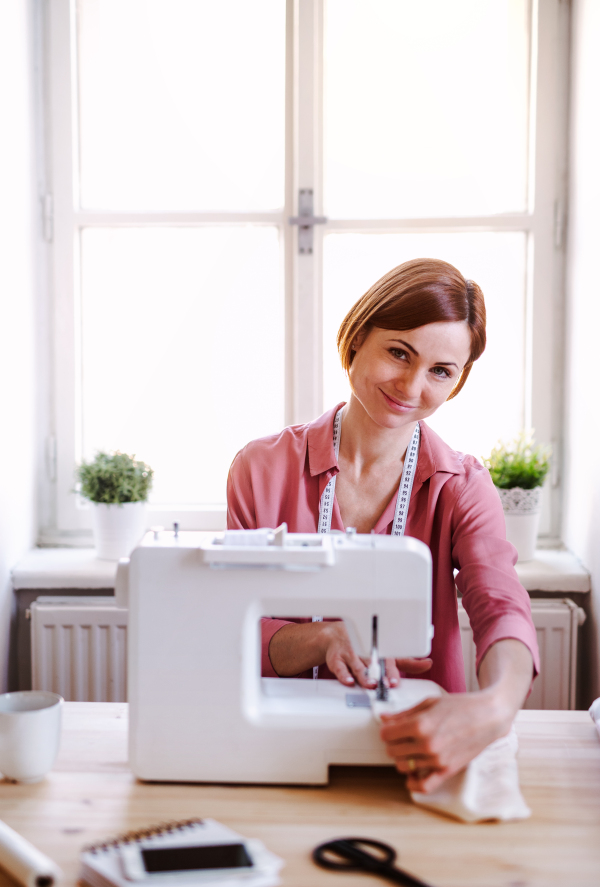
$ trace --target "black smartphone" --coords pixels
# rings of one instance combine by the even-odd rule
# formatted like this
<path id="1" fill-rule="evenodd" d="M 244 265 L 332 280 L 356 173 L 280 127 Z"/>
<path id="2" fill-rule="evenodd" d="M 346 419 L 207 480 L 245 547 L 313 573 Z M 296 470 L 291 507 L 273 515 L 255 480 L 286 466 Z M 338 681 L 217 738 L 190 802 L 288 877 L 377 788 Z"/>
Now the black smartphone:
<path id="1" fill-rule="evenodd" d="M 235 870 L 252 868 L 254 863 L 244 843 L 224 843 L 224 844 L 147 848 L 131 845 L 122 854 L 127 876 L 133 880 L 141 880 L 147 876 L 171 873 L 230 869 Z"/>

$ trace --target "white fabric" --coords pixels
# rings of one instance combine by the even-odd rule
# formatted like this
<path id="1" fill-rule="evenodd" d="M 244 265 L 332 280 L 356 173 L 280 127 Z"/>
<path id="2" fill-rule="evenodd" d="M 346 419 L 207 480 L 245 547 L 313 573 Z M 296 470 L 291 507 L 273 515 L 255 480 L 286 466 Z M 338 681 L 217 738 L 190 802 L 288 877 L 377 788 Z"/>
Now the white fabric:
<path id="1" fill-rule="evenodd" d="M 600 698 L 597 698 L 592 704 L 589 709 L 590 716 L 594 722 L 597 731 L 600 737 Z"/>
<path id="2" fill-rule="evenodd" d="M 464 770 L 447 780 L 435 792 L 428 794 L 412 792 L 411 797 L 415 803 L 467 822 L 477 822 L 489 820 L 509 821 L 528 818 L 532 815 L 521 793 L 517 762 L 518 741 L 514 726 L 508 735 L 497 740 L 484 749 Z"/>
<path id="3" fill-rule="evenodd" d="M 55 863 L 4 822 L 0 820 L 0 864 L 12 877 L 16 881 L 26 887 L 35 887 L 39 878 L 48 879 L 50 885 L 60 883 L 63 879 L 63 873 Z"/>
<path id="4" fill-rule="evenodd" d="M 527 818 L 532 815 L 524 800 L 520 790 L 517 761 L 518 741 L 514 726 L 508 734 L 489 745 L 460 772 L 447 780 L 435 791 L 427 794 L 411 792 L 412 800 L 419 805 L 467 822 L 477 822 L 489 820 L 509 821 Z M 445 695 L 445 691 L 432 682 L 407 679 L 403 679 L 399 690 L 390 690 L 388 702 L 376 701 L 375 691 L 368 691 L 374 718 L 379 722 L 382 713 L 393 714 L 413 707 L 425 698 Z M 597 711 L 600 717 L 600 699 Z"/>

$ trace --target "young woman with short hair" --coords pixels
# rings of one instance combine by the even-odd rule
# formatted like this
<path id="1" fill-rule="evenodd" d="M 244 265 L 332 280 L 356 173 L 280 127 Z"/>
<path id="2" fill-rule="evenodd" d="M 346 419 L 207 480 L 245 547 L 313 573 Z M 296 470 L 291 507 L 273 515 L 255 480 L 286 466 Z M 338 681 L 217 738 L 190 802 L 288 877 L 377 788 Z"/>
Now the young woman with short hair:
<path id="1" fill-rule="evenodd" d="M 380 279 L 349 311 L 338 332 L 338 349 L 351 386 L 350 402 L 338 405 L 311 423 L 285 428 L 281 433 L 249 443 L 234 459 L 228 481 L 228 527 L 233 528 L 275 527 L 286 521 L 290 532 L 318 532 L 322 494 L 331 478 L 336 477 L 331 523 L 333 531 L 355 526 L 358 533 L 399 533 L 396 505 L 408 447 L 417 454 L 404 532 L 428 544 L 433 560 L 433 622 L 435 629 L 430 659 L 389 661 L 385 664 L 390 685 L 397 685 L 401 674 L 419 675 L 438 682 L 450 694 L 387 719 L 380 732 L 399 771 L 407 773 L 410 790 L 432 791 L 445 779 L 462 768 L 489 743 L 507 733 L 530 688 L 538 666 L 538 651 L 528 596 L 515 574 L 516 551 L 506 540 L 502 508 L 488 472 L 474 457 L 453 451 L 424 422 L 440 405 L 458 394 L 485 347 L 485 304 L 480 288 L 451 265 L 431 258 L 403 263 Z M 368 687 L 363 661 L 352 650 L 342 621 L 317 622 L 263 619 L 263 676 L 298 676 L 320 665 L 319 676 Z M 471 621 L 477 652 L 479 692 L 466 693 L 457 606 L 456 586 Z M 334 423 L 339 413 L 341 437 L 337 460 L 333 442 Z"/>

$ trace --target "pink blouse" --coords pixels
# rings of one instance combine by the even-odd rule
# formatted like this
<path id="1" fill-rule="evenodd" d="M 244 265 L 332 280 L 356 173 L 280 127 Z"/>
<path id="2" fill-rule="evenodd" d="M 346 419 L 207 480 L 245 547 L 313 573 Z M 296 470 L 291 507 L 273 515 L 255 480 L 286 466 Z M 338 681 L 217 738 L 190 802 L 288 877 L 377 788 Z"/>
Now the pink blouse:
<path id="1" fill-rule="evenodd" d="M 517 556 L 514 548 L 506 539 L 503 510 L 488 472 L 474 457 L 453 451 L 422 421 L 420 446 L 405 533 L 426 543 L 431 551 L 433 563 L 433 623 L 435 628 L 431 656 L 434 665 L 422 676 L 437 682 L 449 692 L 465 691 L 463 658 L 457 611 L 457 586 L 471 623 L 477 653 L 476 668 L 490 646 L 501 639 L 512 638 L 522 641 L 532 653 L 536 674 L 539 669 L 539 655 L 528 594 L 519 582 L 514 567 Z M 252 441 L 235 456 L 228 478 L 228 527 L 233 529 L 274 528 L 286 521 L 290 532 L 317 532 L 320 497 L 329 479 L 339 471 L 333 446 L 333 421 L 340 404 L 309 424 L 286 427 L 281 433 Z M 279 619 L 264 619 L 262 626 L 262 675 L 276 676 L 268 655 L 270 639 L 287 621 Z M 396 501 L 394 495 L 373 529 L 376 533 L 391 534 Z M 331 528 L 343 530 L 339 507 L 335 500 Z M 332 676 L 322 667 L 320 677 Z"/>

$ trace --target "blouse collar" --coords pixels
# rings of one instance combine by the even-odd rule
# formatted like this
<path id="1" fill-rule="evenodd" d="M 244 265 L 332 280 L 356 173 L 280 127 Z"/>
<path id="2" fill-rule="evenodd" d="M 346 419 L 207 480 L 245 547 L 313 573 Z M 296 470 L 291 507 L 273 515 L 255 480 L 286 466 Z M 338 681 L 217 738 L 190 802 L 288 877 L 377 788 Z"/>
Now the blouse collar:
<path id="1" fill-rule="evenodd" d="M 415 481 L 422 483 L 437 472 L 456 474 L 464 474 L 464 468 L 459 453 L 451 449 L 425 422 L 420 421 L 421 435 L 417 469 Z M 346 402 L 341 402 L 308 425 L 307 441 L 309 468 L 311 477 L 330 471 L 338 473 L 339 467 L 335 454 L 333 443 L 333 424 L 336 413 Z"/>

